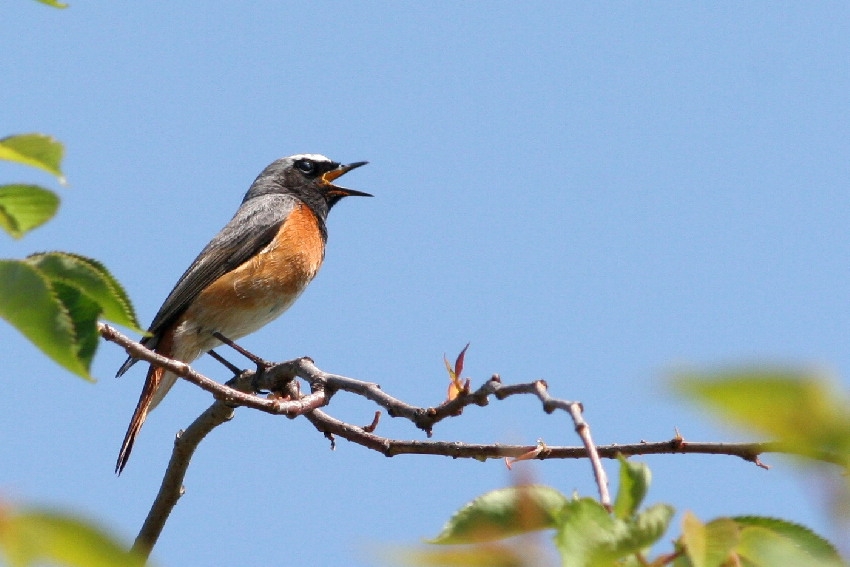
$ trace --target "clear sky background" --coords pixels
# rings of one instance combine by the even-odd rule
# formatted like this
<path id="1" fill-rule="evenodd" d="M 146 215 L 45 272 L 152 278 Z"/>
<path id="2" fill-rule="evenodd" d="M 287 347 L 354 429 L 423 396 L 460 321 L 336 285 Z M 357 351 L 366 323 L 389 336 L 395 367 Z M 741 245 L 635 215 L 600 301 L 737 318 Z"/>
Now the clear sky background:
<path id="1" fill-rule="evenodd" d="M 2 240 L 3 258 L 58 248 L 99 258 L 123 282 L 147 325 L 181 272 L 233 213 L 255 175 L 275 158 L 301 152 L 321 153 L 341 162 L 371 161 L 345 178 L 345 185 L 375 194 L 375 198 L 344 200 L 331 214 L 324 270 L 284 317 L 241 342 L 274 361 L 310 354 L 324 370 L 378 382 L 389 392 L 420 406 L 438 404 L 446 390 L 442 354 L 454 355 L 470 340 L 466 374 L 477 384 L 495 372 L 511 383 L 545 377 L 556 396 L 582 401 L 596 441 L 601 444 L 670 439 L 676 426 L 689 441 L 747 440 L 669 394 L 662 377 L 674 365 L 772 361 L 824 367 L 850 385 L 850 9 L 844 2 L 599 3 L 74 2 L 66 11 L 18 0 L 0 5 L 0 134 L 45 131 L 67 147 L 62 209 L 54 221 L 18 242 Z M 335 452 L 309 424 L 243 410 L 204 441 L 187 474 L 186 490 L 153 556 L 159 565 L 369 565 L 371 548 L 434 536 L 454 510 L 475 496 L 513 481 L 503 463 L 406 456 L 391 459 L 341 440 Z M 211 403 L 209 395 L 182 383 L 149 418 L 123 476 L 113 476 L 114 461 L 143 381 L 141 365 L 118 381 L 112 377 L 125 355 L 114 345 L 102 344 L 94 363 L 98 383 L 89 385 L 56 368 L 6 324 L 0 324 L 4 395 L 0 407 L 1 498 L 46 504 L 97 519 L 129 542 L 135 536 L 158 486 L 176 433 Z M 643 457 L 655 474 L 648 502 L 673 502 L 680 513 L 689 509 L 705 520 L 724 514 L 776 515 L 802 522 L 835 540 L 842 538 L 822 511 L 823 488 L 774 455 L 768 472 L 733 457 L 667 456 Z M 437 426 L 434 438 L 478 442 L 578 444 L 566 415 L 546 416 L 532 399 L 510 399 Z M 587 462 L 550 462 L 524 467 L 539 479 L 568 493 L 596 494 Z M 369 423 L 374 407 L 339 396 L 329 411 L 355 424 Z M 35 170 L 2 166 L 0 180 L 57 184 Z M 412 426 L 386 417 L 378 432 L 399 438 L 424 439 Z M 198 368 L 224 380 L 223 369 L 205 360 Z"/>

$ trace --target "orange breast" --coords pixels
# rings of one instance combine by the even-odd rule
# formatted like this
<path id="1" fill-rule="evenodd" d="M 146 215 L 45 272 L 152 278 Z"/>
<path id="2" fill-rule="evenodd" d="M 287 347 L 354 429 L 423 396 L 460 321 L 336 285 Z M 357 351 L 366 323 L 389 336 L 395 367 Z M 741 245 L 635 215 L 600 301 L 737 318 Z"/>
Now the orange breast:
<path id="1" fill-rule="evenodd" d="M 280 315 L 291 305 L 319 270 L 324 256 L 324 244 L 317 219 L 312 211 L 303 203 L 294 208 L 271 243 L 251 259 L 232 271 L 220 277 L 203 291 L 188 309 L 183 319 L 185 324 L 201 334 L 217 331 L 234 340 L 253 332 Z"/>

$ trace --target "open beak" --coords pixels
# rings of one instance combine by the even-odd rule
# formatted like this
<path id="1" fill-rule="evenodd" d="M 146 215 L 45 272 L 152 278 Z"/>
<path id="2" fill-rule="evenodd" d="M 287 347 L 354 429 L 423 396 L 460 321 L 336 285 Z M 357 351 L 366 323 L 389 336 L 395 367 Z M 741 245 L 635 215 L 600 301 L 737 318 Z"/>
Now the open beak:
<path id="1" fill-rule="evenodd" d="M 373 197 L 371 194 L 342 187 L 333 184 L 332 182 L 346 173 L 352 170 L 367 164 L 365 161 L 351 163 L 347 165 L 341 165 L 334 169 L 323 174 L 321 179 L 327 187 L 327 194 L 341 197 L 348 196 L 356 196 Z"/>

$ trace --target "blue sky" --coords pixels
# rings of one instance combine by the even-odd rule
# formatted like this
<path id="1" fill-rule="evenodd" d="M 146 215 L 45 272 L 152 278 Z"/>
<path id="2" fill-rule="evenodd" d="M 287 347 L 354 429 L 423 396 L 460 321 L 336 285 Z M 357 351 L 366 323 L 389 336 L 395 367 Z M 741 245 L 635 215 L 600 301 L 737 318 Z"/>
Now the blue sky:
<path id="1" fill-rule="evenodd" d="M 0 5 L 2 134 L 43 131 L 65 142 L 67 186 L 58 218 L 19 242 L 4 241 L 4 258 L 56 248 L 98 257 L 124 283 L 146 325 L 191 259 L 231 216 L 255 175 L 276 157 L 304 152 L 322 153 L 340 161 L 371 161 L 345 178 L 346 185 L 376 195 L 342 202 L 330 215 L 326 265 L 299 302 L 279 320 L 241 342 L 270 360 L 309 355 L 325 370 L 381 383 L 386 390 L 412 403 L 435 405 L 445 393 L 442 353 L 455 354 L 470 340 L 466 374 L 478 383 L 497 371 L 510 383 L 545 377 L 556 396 L 581 400 L 598 444 L 670 439 L 676 426 L 688 440 L 742 440 L 748 437 L 721 426 L 666 392 L 663 374 L 675 365 L 773 361 L 823 367 L 850 385 L 850 245 L 846 236 L 850 207 L 850 7 L 841 3 L 425 3 L 372 2 L 130 3 L 74 2 L 63 12 L 28 1 Z M 341 440 L 335 451 L 306 423 L 243 411 L 204 442 L 186 477 L 186 491 L 153 555 L 159 565 L 264 564 L 367 565 L 373 547 L 433 536 L 453 511 L 469 499 L 513 479 L 501 462 L 463 462 L 433 457 L 386 458 Z M 87 385 L 51 365 L 5 324 L 0 324 L 6 395 L 0 414 L 0 452 L 12 456 L 0 470 L 2 498 L 47 504 L 95 518 L 129 541 L 136 534 L 160 481 L 174 435 L 210 403 L 208 395 L 182 383 L 148 419 L 124 475 L 114 478 L 113 464 L 144 377 L 140 367 L 117 381 L 111 377 L 125 355 L 113 345 L 102 345 L 95 362 L 96 385 Z M 658 456 L 644 458 L 655 474 L 649 502 L 669 502 L 706 520 L 721 514 L 764 514 L 793 518 L 837 540 L 823 509 L 822 479 L 805 477 L 779 457 L 769 456 L 770 472 L 730 457 Z M 461 419 L 437 427 L 434 438 L 479 442 L 577 444 L 565 415 L 545 416 L 534 401 L 514 399 L 467 411 Z M 568 493 L 595 494 L 589 466 L 583 461 L 533 464 L 535 477 Z M 338 396 L 330 412 L 355 424 L 371 421 L 372 406 Z M 3 165 L 0 180 L 56 183 L 37 172 Z M 421 432 L 387 417 L 378 432 L 401 438 L 423 439 Z M 201 360 L 198 369 L 223 379 L 220 367 Z"/>

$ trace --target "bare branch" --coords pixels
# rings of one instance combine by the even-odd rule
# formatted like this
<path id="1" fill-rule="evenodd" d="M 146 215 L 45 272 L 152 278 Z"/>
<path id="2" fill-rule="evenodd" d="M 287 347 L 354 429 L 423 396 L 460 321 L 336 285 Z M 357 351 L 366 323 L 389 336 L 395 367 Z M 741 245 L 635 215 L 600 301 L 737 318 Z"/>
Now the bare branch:
<path id="1" fill-rule="evenodd" d="M 223 402 L 217 401 L 205 411 L 184 431 L 179 432 L 175 440 L 173 452 L 158 493 L 133 546 L 133 550 L 147 558 L 159 537 L 172 510 L 184 492 L 183 481 L 192 456 L 199 443 L 214 428 L 232 418 L 234 409 Z"/>
<path id="2" fill-rule="evenodd" d="M 590 458 L 602 505 L 610 506 L 606 475 L 600 459 L 637 455 L 684 453 L 717 454 L 737 456 L 765 468 L 759 459 L 760 454 L 771 452 L 791 454 L 794 450 L 778 443 L 690 443 L 678 435 L 669 441 L 623 445 L 596 446 L 591 439 L 589 428 L 583 417 L 581 403 L 551 397 L 545 380 L 505 385 L 496 374 L 474 391 L 467 387 L 454 398 L 428 408 L 414 406 L 385 393 L 378 384 L 324 372 L 306 357 L 266 366 L 258 373 L 247 369 L 223 385 L 193 370 L 188 364 L 161 356 L 105 324 L 98 324 L 101 337 L 123 347 L 129 355 L 162 367 L 212 393 L 216 401 L 183 432 L 178 435 L 160 490 L 133 547 L 147 556 L 156 542 L 172 509 L 183 492 L 182 482 L 194 451 L 202 439 L 213 429 L 231 418 L 235 407 L 242 406 L 292 418 L 303 415 L 334 444 L 337 436 L 379 452 L 389 457 L 406 454 L 433 455 L 481 460 L 496 458 L 547 459 Z M 390 416 L 407 419 L 431 437 L 433 426 L 444 419 L 461 415 L 464 408 L 471 405 L 487 406 L 491 396 L 498 400 L 521 394 L 537 396 L 547 414 L 561 409 L 569 414 L 584 446 L 579 447 L 477 444 L 455 442 L 398 440 L 375 435 L 380 411 L 369 425 L 357 426 L 340 421 L 319 408 L 328 405 L 333 395 L 341 391 L 359 395 L 385 409 Z M 813 456 L 825 462 L 843 465 L 843 461 L 832 454 Z M 301 378 L 310 384 L 311 393 L 302 396 L 296 378 Z M 270 391 L 272 395 L 261 398 L 255 391 Z"/>
<path id="3" fill-rule="evenodd" d="M 386 409 L 389 415 L 408 419 L 425 431 L 430 431 L 432 425 L 459 412 L 467 405 L 487 406 L 490 394 L 498 400 L 521 394 L 532 394 L 540 398 L 545 410 L 553 412 L 555 407 L 568 407 L 572 403 L 552 398 L 541 390 L 539 384 L 546 385 L 543 381 L 512 385 L 501 384 L 497 377 L 490 379 L 478 389 L 435 408 L 421 408 L 404 403 L 383 392 L 377 384 L 327 373 L 319 370 L 309 358 L 301 358 L 273 365 L 258 378 L 253 371 L 244 371 L 235 383 L 221 384 L 192 370 L 187 364 L 160 356 L 107 325 L 100 324 L 102 338 L 124 347 L 127 353 L 142 360 L 163 366 L 211 393 L 218 399 L 232 406 L 245 406 L 269 413 L 293 417 L 328 403 L 335 390 L 359 394 Z M 528 445 L 472 444 L 453 442 L 405 441 L 387 439 L 368 431 L 364 428 L 338 421 L 317 409 L 304 417 L 319 416 L 320 431 L 340 436 L 391 456 L 405 454 L 425 454 L 484 460 L 492 458 L 516 457 L 536 448 Z M 667 441 L 596 446 L 599 457 L 613 459 L 618 453 L 625 456 L 663 454 L 710 454 L 736 456 L 757 464 L 759 455 L 766 453 L 797 454 L 779 442 L 731 443 L 687 442 L 679 436 Z M 248 393 L 252 384 L 262 390 L 286 392 L 296 376 L 307 380 L 315 391 L 310 396 L 292 400 L 294 390 L 288 392 L 290 397 L 264 398 Z M 574 458 L 588 458 L 587 447 L 548 446 L 535 458 L 540 460 Z M 842 465 L 844 461 L 828 454 L 813 457 L 824 462 Z"/>

